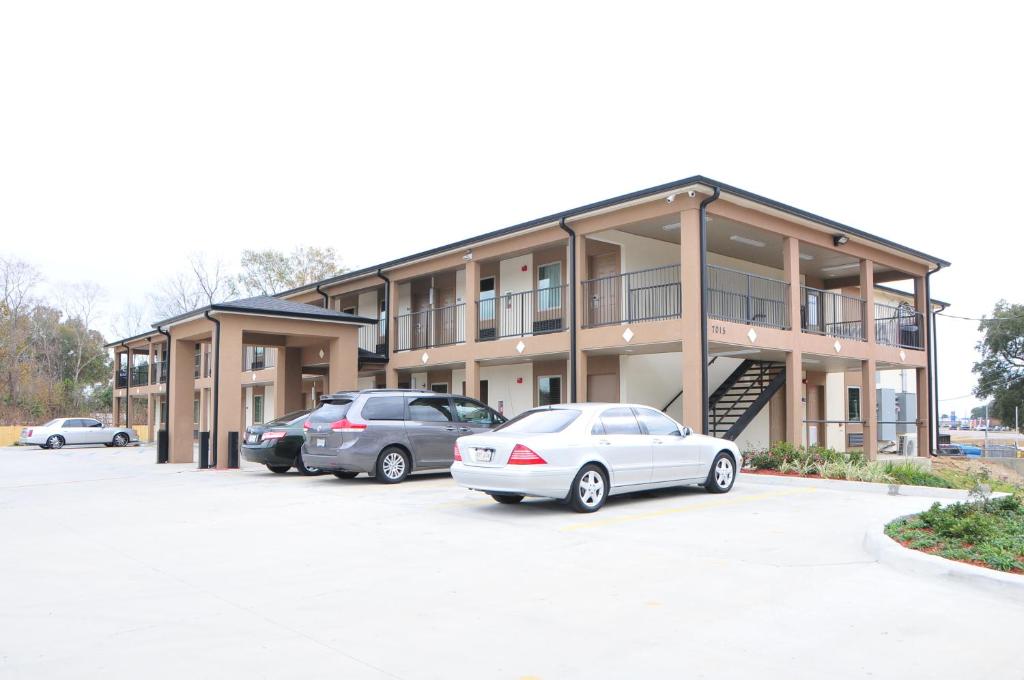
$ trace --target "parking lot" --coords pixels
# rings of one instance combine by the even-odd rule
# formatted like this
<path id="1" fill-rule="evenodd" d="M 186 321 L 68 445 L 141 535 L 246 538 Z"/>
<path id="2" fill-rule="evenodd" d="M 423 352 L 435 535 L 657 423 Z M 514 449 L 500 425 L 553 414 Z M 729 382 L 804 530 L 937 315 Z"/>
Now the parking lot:
<path id="1" fill-rule="evenodd" d="M 732 493 L 716 497 L 694 487 L 613 498 L 598 514 L 580 515 L 547 500 L 506 507 L 455 486 L 447 474 L 416 476 L 395 487 L 367 480 L 273 474 L 258 466 L 224 473 L 155 463 L 152 447 L 121 449 L 0 449 L 0 678 L 72 677 L 524 678 L 957 678 L 1020 673 L 1018 631 L 1024 608 L 956 583 L 906 575 L 871 561 L 860 546 L 867 526 L 929 506 L 929 499 L 758 484 L 741 476 Z"/>

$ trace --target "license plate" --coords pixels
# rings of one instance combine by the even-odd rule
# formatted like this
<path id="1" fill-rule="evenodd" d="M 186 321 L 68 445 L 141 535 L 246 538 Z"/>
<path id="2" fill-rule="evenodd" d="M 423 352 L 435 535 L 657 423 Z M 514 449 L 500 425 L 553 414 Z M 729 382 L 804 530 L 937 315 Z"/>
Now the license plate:
<path id="1" fill-rule="evenodd" d="M 259 439 L 259 435 L 253 434 L 248 436 L 248 443 L 258 443 Z"/>
<path id="2" fill-rule="evenodd" d="M 477 462 L 491 462 L 494 451 L 490 449 L 481 449 L 477 448 L 479 449 L 475 449 L 475 458 Z"/>
<path id="3" fill-rule="evenodd" d="M 325 445 L 325 439 L 321 438 L 317 438 L 315 441 L 315 446 L 318 447 L 324 447 Z"/>

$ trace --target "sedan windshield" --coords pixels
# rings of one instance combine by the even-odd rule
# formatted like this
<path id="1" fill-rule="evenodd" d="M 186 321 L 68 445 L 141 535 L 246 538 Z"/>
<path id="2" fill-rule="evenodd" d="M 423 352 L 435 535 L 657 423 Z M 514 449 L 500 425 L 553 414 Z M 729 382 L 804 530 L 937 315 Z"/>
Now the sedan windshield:
<path id="1" fill-rule="evenodd" d="M 497 427 L 494 431 L 525 434 L 548 434 L 561 432 L 579 417 L 581 411 L 573 409 L 543 409 L 528 411 Z"/>

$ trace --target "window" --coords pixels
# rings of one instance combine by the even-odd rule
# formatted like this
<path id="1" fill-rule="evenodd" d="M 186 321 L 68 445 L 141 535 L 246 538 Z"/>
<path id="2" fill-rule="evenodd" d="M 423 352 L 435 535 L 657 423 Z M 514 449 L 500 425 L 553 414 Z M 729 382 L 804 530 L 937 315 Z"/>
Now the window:
<path id="1" fill-rule="evenodd" d="M 340 400 L 332 402 L 325 403 L 310 413 L 309 420 L 314 423 L 332 423 L 345 417 L 351 404 L 351 400 Z"/>
<path id="2" fill-rule="evenodd" d="M 561 376 L 543 376 L 538 379 L 538 397 L 537 402 L 538 406 L 545 406 L 557 404 L 561 402 Z"/>
<path id="3" fill-rule="evenodd" d="M 640 423 L 648 435 L 656 435 L 679 436 L 681 433 L 678 425 L 672 420 L 663 414 L 651 409 L 635 409 L 636 415 Z"/>
<path id="4" fill-rule="evenodd" d="M 200 421 L 200 399 L 194 399 L 193 404 L 193 423 L 198 425 Z"/>
<path id="5" fill-rule="evenodd" d="M 201 344 L 196 343 L 194 353 L 194 378 L 200 378 L 200 372 L 202 356 Z"/>
<path id="6" fill-rule="evenodd" d="M 457 397 L 453 399 L 455 406 L 456 412 L 460 421 L 489 426 L 497 423 L 502 422 L 501 417 L 485 405 L 470 399 Z"/>
<path id="7" fill-rule="evenodd" d="M 342 308 L 342 313 L 353 315 L 356 315 L 356 307 L 347 307 L 343 309 Z"/>
<path id="8" fill-rule="evenodd" d="M 495 277 L 488 277 L 480 279 L 480 297 L 479 312 L 481 321 L 493 321 L 495 317 Z"/>
<path id="9" fill-rule="evenodd" d="M 631 409 L 627 407 L 616 407 L 605 411 L 600 415 L 600 420 L 604 428 L 605 434 L 610 435 L 624 434 L 627 435 L 640 435 L 641 431 L 636 419 Z"/>
<path id="10" fill-rule="evenodd" d="M 261 395 L 253 395 L 253 423 L 262 423 L 264 419 L 264 397 Z"/>
<path id="11" fill-rule="evenodd" d="M 819 299 L 817 294 L 808 294 L 806 302 L 806 323 L 809 328 L 817 328 L 819 324 L 818 317 L 818 301 Z"/>
<path id="12" fill-rule="evenodd" d="M 453 421 L 448 399 L 443 397 L 420 397 L 411 400 L 409 404 L 409 419 L 414 421 L 435 422 Z"/>
<path id="13" fill-rule="evenodd" d="M 367 420 L 404 420 L 405 416 L 405 401 L 403 397 L 388 396 L 390 397 L 374 397 L 368 398 L 361 410 L 361 417 Z"/>
<path id="14" fill-rule="evenodd" d="M 379 337 L 386 337 L 387 312 L 386 307 L 385 300 L 381 299 L 379 303 L 379 320 L 378 327 Z"/>
<path id="15" fill-rule="evenodd" d="M 848 421 L 861 421 L 861 387 L 852 386 L 847 388 L 848 390 Z"/>
<path id="16" fill-rule="evenodd" d="M 561 432 L 579 417 L 580 411 L 573 409 L 546 409 L 527 411 L 495 429 L 502 432 L 528 434 L 547 434 Z"/>
<path id="17" fill-rule="evenodd" d="M 542 311 L 559 308 L 561 304 L 561 262 L 556 262 L 539 266 L 538 269 L 538 309 Z"/>
<path id="18" fill-rule="evenodd" d="M 68 428 L 77 427 L 81 427 L 82 423 L 81 419 L 66 419 L 64 422 L 63 427 Z"/>

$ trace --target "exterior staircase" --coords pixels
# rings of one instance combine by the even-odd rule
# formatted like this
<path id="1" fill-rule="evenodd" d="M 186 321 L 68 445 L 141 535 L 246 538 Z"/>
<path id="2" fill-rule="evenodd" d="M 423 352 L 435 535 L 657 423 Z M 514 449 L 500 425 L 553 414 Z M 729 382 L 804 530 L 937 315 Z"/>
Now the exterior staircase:
<path id="1" fill-rule="evenodd" d="M 785 363 L 779 362 L 745 360 L 736 369 L 714 392 L 709 399 L 709 435 L 734 441 L 760 412 L 768 402 L 785 384 Z"/>

